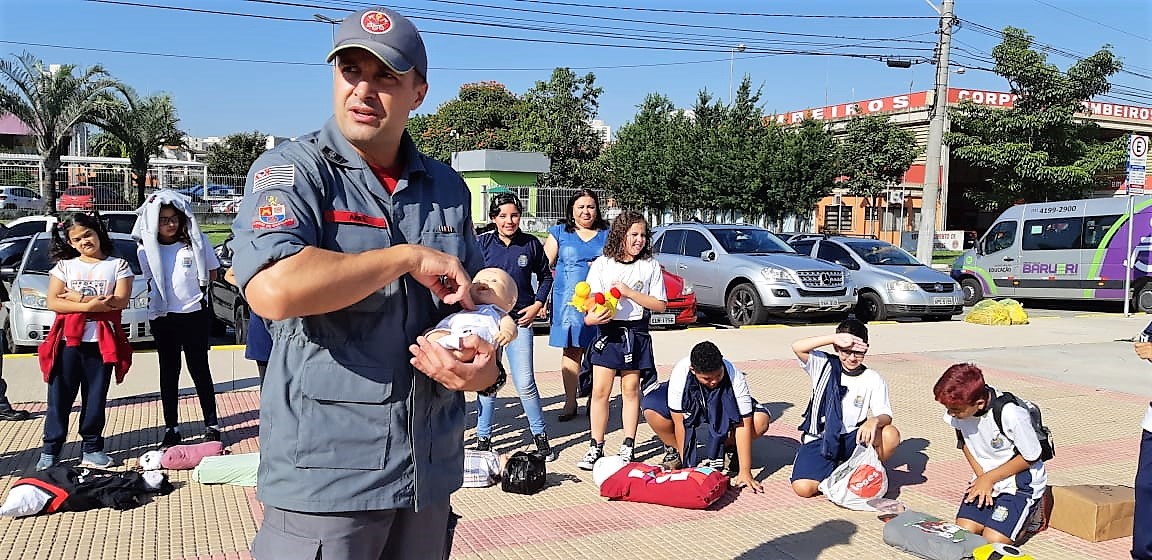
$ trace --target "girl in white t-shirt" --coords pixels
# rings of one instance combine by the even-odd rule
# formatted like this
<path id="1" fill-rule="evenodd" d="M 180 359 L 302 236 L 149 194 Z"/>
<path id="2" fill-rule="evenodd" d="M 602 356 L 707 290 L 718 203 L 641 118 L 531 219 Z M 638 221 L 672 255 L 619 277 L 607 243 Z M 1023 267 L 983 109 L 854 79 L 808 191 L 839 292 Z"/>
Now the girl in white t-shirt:
<path id="1" fill-rule="evenodd" d="M 51 352 L 53 365 L 47 373 L 48 391 L 44 430 L 44 442 L 37 470 L 44 470 L 56 464 L 67 435 L 70 412 L 78 393 L 83 396 L 78 430 L 82 438 L 82 465 L 102 468 L 112 466 L 114 462 L 104 451 L 105 408 L 114 364 L 118 367 L 118 382 L 131 361 L 131 348 L 122 330 L 119 313 L 130 303 L 133 274 L 125 259 L 110 256 L 115 246 L 98 217 L 85 214 L 76 214 L 54 226 L 51 253 L 57 264 L 51 269 L 45 305 L 57 315 L 48 339 L 57 343 L 47 342 L 41 353 Z M 107 363 L 103 350 L 115 350 L 116 362 Z"/>
<path id="2" fill-rule="evenodd" d="M 214 385 L 208 360 L 209 340 L 212 318 L 207 303 L 205 290 L 198 278 L 198 260 L 203 259 L 211 281 L 215 280 L 220 264 L 206 236 L 190 228 L 188 216 L 173 204 L 161 204 L 155 230 L 157 251 L 149 253 L 145 244 L 137 248 L 143 276 L 148 280 L 151 291 L 150 313 L 155 316 L 149 323 L 156 343 L 159 367 L 161 401 L 166 430 L 161 444 L 162 448 L 180 444 L 182 440 L 178 418 L 179 386 L 182 352 L 196 389 L 205 424 L 204 441 L 220 441 L 220 430 L 216 407 Z M 192 243 L 192 235 L 201 237 L 201 244 Z M 161 277 L 167 286 L 157 285 Z M 146 212 L 140 219 L 148 219 Z M 199 255 L 195 245 L 201 247 Z"/>
<path id="3" fill-rule="evenodd" d="M 622 413 L 625 439 L 618 454 L 630 463 L 634 457 L 634 442 L 640 414 L 640 371 L 655 368 L 648 328 L 647 310 L 661 312 L 666 309 L 667 299 L 660 264 L 652 257 L 649 244 L 650 232 L 644 217 L 637 212 L 626 211 L 615 219 L 609 231 L 602 256 L 592 262 L 587 279 L 593 293 L 610 293 L 614 288 L 620 295 L 614 316 L 607 310 L 589 310 L 585 317 L 585 324 L 599 326 L 599 332 L 586 350 L 587 358 L 592 367 L 592 390 L 590 403 L 591 443 L 587 453 L 577 466 L 585 470 L 591 470 L 596 460 L 603 456 L 604 439 L 608 422 L 609 400 L 616 375 L 621 377 Z"/>

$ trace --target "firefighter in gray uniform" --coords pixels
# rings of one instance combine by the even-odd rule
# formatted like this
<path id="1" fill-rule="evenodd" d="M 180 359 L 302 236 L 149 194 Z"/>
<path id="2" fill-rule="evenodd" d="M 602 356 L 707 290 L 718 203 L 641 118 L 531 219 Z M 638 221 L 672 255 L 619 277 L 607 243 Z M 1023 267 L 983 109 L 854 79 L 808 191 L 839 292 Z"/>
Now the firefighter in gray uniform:
<path id="1" fill-rule="evenodd" d="M 465 343 L 478 351 L 472 363 L 457 362 L 448 351 L 419 336 L 459 305 L 473 307 L 467 293 L 471 274 L 483 267 L 483 257 L 474 237 L 468 188 L 452 169 L 420 153 L 404 128 L 410 111 L 419 107 L 427 91 L 427 58 L 417 29 L 406 19 L 389 9 L 375 8 L 353 13 L 340 25 L 329 60 L 334 59 L 334 117 L 320 130 L 262 154 L 249 173 L 245 198 L 235 222 L 235 275 L 254 312 L 268 319 L 273 345 L 262 393 L 258 498 L 265 504 L 265 518 L 252 546 L 258 560 L 312 559 L 447 558 L 451 545 L 450 496 L 462 483 L 464 416 L 463 391 L 495 391 L 501 378 L 491 346 L 473 336 Z"/>

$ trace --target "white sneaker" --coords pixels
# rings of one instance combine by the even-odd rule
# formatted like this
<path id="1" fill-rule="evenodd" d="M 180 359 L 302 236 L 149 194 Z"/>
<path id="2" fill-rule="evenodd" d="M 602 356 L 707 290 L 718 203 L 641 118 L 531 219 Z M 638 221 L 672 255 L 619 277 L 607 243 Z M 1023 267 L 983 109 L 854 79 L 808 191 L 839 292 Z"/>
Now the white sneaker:
<path id="1" fill-rule="evenodd" d="M 625 444 L 621 444 L 618 451 L 617 455 L 622 458 L 623 458 L 626 463 L 634 462 L 634 446 L 629 445 Z"/>
<path id="2" fill-rule="evenodd" d="M 582 460 L 577 463 L 578 468 L 589 471 L 593 470 L 595 464 L 597 460 L 603 457 L 603 449 L 598 445 L 593 444 L 589 446 L 589 448 Z"/>

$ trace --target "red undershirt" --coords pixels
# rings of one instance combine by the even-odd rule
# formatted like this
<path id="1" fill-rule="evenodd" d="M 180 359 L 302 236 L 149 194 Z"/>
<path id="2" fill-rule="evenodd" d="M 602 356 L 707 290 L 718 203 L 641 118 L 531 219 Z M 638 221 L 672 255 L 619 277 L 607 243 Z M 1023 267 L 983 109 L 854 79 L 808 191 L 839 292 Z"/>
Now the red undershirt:
<path id="1" fill-rule="evenodd" d="M 375 176 L 390 194 L 394 194 L 398 181 L 403 170 L 398 164 L 390 167 L 381 167 L 368 163 L 369 166 Z"/>

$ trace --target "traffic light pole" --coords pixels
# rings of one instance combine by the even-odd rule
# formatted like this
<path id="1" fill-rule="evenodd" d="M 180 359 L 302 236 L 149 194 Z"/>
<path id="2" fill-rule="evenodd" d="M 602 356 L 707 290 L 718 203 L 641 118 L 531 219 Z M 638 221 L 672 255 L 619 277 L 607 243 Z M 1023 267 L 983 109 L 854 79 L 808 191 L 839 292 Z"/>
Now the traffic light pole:
<path id="1" fill-rule="evenodd" d="M 944 0 L 940 21 L 939 38 L 936 61 L 935 91 L 926 150 L 925 176 L 923 188 L 921 213 L 916 258 L 925 264 L 931 265 L 933 252 L 940 188 L 940 169 L 944 130 L 946 119 L 949 66 L 949 54 L 954 18 L 954 0 Z"/>

